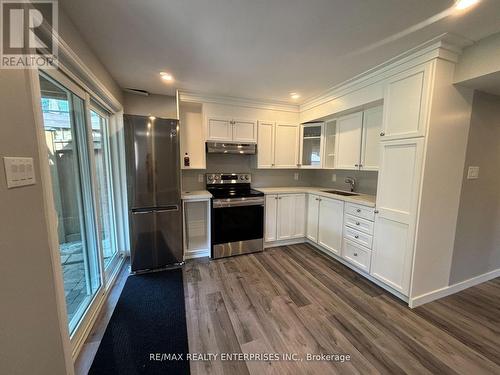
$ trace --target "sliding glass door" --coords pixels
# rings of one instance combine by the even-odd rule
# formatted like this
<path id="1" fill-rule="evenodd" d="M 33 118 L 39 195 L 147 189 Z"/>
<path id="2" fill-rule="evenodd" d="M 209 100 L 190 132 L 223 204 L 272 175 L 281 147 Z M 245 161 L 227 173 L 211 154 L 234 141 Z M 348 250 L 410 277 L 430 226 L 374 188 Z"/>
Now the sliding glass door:
<path id="1" fill-rule="evenodd" d="M 97 244 L 96 227 L 91 182 L 91 166 L 89 161 L 87 136 L 85 122 L 84 100 L 58 83 L 45 76 L 40 76 L 41 100 L 46 145 L 48 155 L 54 202 L 58 220 L 58 232 L 60 259 L 63 273 L 64 288 L 70 334 L 74 331 L 101 286 L 100 256 Z"/>
<path id="2" fill-rule="evenodd" d="M 114 201 L 112 185 L 111 158 L 111 152 L 109 132 L 109 115 L 95 104 L 93 104 L 90 110 L 90 114 L 91 124 L 97 187 L 97 198 L 99 209 L 100 239 L 103 255 L 104 267 L 108 274 L 113 271 L 115 265 L 118 260 L 118 252 L 116 234 Z"/>
<path id="3" fill-rule="evenodd" d="M 123 258 L 118 250 L 115 200 L 113 187 L 117 186 L 113 181 L 114 172 L 112 155 L 117 155 L 116 138 L 112 144 L 110 136 L 110 114 L 96 102 L 81 88 L 62 74 L 51 72 L 50 76 L 43 73 L 39 77 L 45 142 L 48 158 L 54 204 L 58 221 L 59 254 L 63 280 L 69 331 L 72 338 L 79 336 L 83 330 L 78 328 L 88 322 L 89 313 L 95 309 L 118 266 Z"/>

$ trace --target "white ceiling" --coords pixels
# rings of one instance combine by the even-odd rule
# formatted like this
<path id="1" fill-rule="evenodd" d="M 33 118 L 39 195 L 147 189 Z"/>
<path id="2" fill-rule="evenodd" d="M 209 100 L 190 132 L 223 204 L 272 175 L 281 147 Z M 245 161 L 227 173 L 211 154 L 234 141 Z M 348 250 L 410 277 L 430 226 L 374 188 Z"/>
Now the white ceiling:
<path id="1" fill-rule="evenodd" d="M 478 40 L 500 30 L 500 0 L 484 0 L 469 12 L 447 17 L 381 46 L 376 43 L 419 23 L 426 24 L 426 20 L 453 5 L 454 0 L 155 0 L 58 0 L 88 43 L 121 87 L 138 88 L 161 94 L 174 94 L 176 88 L 230 96 L 285 101 L 290 102 L 289 92 L 301 93 L 300 102 L 444 32 L 453 32 L 473 40 Z M 158 78 L 160 70 L 174 74 L 175 82 L 169 85 Z"/>

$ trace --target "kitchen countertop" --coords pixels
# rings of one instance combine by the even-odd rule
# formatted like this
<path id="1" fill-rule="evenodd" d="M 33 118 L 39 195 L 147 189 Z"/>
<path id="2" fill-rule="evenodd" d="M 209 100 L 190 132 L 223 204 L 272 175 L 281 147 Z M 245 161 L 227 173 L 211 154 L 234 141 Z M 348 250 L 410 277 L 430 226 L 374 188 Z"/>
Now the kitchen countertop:
<path id="1" fill-rule="evenodd" d="M 198 190 L 194 191 L 183 191 L 181 195 L 181 199 L 184 200 L 191 200 L 204 199 L 208 199 L 212 198 L 212 194 L 210 193 L 206 190 Z"/>
<path id="2" fill-rule="evenodd" d="M 364 205 L 370 207 L 375 207 L 376 196 L 373 195 L 361 194 L 354 196 L 343 196 L 325 192 L 324 190 L 340 190 L 340 189 L 321 187 L 261 187 L 263 188 L 256 187 L 255 189 L 260 191 L 267 195 L 272 194 L 282 194 L 305 193 L 310 193 L 325 197 L 331 198 L 353 203 Z"/>

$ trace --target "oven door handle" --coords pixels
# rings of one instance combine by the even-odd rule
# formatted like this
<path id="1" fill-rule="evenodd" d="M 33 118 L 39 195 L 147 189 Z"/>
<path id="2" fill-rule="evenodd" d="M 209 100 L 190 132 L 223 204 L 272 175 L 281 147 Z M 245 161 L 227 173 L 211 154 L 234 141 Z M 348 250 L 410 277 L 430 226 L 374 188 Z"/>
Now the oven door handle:
<path id="1" fill-rule="evenodd" d="M 224 208 L 231 207 L 254 206 L 264 206 L 264 199 L 262 198 L 238 198 L 234 199 L 227 200 L 221 199 L 217 199 L 213 200 L 213 208 Z"/>

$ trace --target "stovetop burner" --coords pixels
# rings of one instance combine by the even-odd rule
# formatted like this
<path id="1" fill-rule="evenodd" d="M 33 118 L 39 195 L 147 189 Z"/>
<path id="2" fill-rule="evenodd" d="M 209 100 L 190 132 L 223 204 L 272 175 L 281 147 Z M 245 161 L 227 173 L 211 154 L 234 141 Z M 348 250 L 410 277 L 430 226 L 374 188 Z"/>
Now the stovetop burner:
<path id="1" fill-rule="evenodd" d="M 216 199 L 244 198 L 249 197 L 257 197 L 264 196 L 264 193 L 251 188 L 251 175 L 246 173 L 241 174 L 235 173 L 221 173 L 217 174 L 207 174 L 206 177 L 207 189 L 212 195 Z"/>

